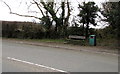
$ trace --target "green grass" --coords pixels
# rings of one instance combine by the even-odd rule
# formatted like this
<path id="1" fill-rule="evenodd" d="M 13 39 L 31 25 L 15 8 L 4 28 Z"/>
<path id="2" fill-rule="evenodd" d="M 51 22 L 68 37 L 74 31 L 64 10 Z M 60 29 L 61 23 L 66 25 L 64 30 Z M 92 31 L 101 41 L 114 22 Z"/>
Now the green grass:
<path id="1" fill-rule="evenodd" d="M 107 39 L 97 39 L 97 46 L 100 46 L 112 48 L 118 48 L 118 41 L 117 43 L 118 40 L 114 38 L 108 38 L 110 39 L 105 38 Z"/>
<path id="2" fill-rule="evenodd" d="M 27 41 L 40 42 L 46 42 L 57 43 L 70 44 L 77 45 L 86 46 L 87 44 L 86 45 L 87 42 L 83 40 L 73 40 L 69 39 L 71 40 L 65 39 L 26 39 L 12 38 L 2 38 L 5 39 L 16 40 L 23 41 Z"/>
<path id="3" fill-rule="evenodd" d="M 71 40 L 71 39 L 67 41 L 68 44 L 79 45 L 84 46 L 88 45 L 88 42 L 85 40 Z"/>
<path id="4" fill-rule="evenodd" d="M 65 39 L 26 39 L 12 38 L 2 38 L 5 39 L 16 40 L 23 41 L 27 41 L 40 42 L 52 42 L 50 43 L 54 42 L 52 43 L 57 43 L 70 44 L 75 45 L 88 46 L 89 45 L 87 41 L 83 40 L 79 40 Z"/>
<path id="5" fill-rule="evenodd" d="M 55 42 L 60 43 L 64 43 L 66 41 L 63 39 L 26 39 L 32 41 L 45 42 Z"/>
<path id="6" fill-rule="evenodd" d="M 13 40 L 26 41 L 40 42 L 49 42 L 53 43 L 51 42 L 56 43 L 60 43 L 65 44 L 63 43 L 75 45 L 85 46 L 89 46 L 89 42 L 85 40 L 73 40 L 59 39 L 25 39 L 13 38 L 2 38 L 4 39 L 8 39 L 12 40 L 13 39 Z M 110 39 L 97 39 L 97 46 L 107 47 L 111 48 L 115 48 L 118 47 L 117 44 L 117 39 L 112 38 Z"/>
<path id="7" fill-rule="evenodd" d="M 13 40 L 12 39 L 14 40 L 18 40 L 22 41 L 20 40 L 25 41 L 29 41 L 42 42 L 50 42 L 63 43 L 67 41 L 64 39 L 25 39 L 13 38 L 2 38 L 5 39 L 9 39 Z"/>

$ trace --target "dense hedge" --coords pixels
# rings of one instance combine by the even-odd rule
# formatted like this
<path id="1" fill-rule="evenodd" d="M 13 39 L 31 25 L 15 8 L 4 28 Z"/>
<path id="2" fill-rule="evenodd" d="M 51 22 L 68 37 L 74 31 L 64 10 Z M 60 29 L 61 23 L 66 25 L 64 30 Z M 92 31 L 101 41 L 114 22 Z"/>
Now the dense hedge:
<path id="1" fill-rule="evenodd" d="M 31 22 L 32 23 L 28 22 L 14 22 L 4 21 L 2 25 L 2 37 L 13 38 L 19 38 L 26 39 L 27 38 L 32 39 L 36 39 L 49 38 L 53 39 L 56 38 L 60 38 L 58 34 L 58 33 L 55 32 L 54 27 L 52 27 L 48 30 L 44 25 L 40 24 L 33 23 Z"/>
<path id="2" fill-rule="evenodd" d="M 16 24 L 2 24 L 2 35 L 3 37 L 14 38 L 32 38 L 30 39 L 35 38 L 39 38 L 40 39 L 45 37 L 45 32 L 44 28 L 41 27 L 41 25 L 35 24 L 18 24 L 20 25 Z"/>
<path id="3" fill-rule="evenodd" d="M 22 39 L 26 38 L 35 39 L 50 38 L 54 39 L 55 38 L 63 38 L 63 35 L 62 34 L 58 35 L 59 34 L 55 32 L 54 27 L 52 27 L 49 29 L 48 29 L 43 25 L 42 24 L 30 23 L 22 22 L 24 23 L 16 22 L 17 23 L 13 22 L 12 23 L 10 22 L 4 22 L 2 25 L 2 35 L 3 37 L 12 38 L 24 38 Z M 106 38 L 111 38 L 115 37 L 114 33 L 115 34 L 114 30 L 113 32 L 110 27 L 105 27 L 107 28 L 101 29 L 96 30 L 92 28 L 89 29 L 89 34 L 94 34 L 98 37 L 96 38 L 103 38 L 108 39 Z M 68 27 L 67 30 L 68 36 L 71 35 L 78 35 L 82 36 L 85 35 L 85 27 L 83 32 L 83 27 L 81 26 L 82 27 L 77 27 L 71 26 L 73 27 Z"/>
<path id="4" fill-rule="evenodd" d="M 45 26 L 44 28 L 44 25 L 32 23 L 13 23 L 7 22 L 9 23 L 3 23 L 2 26 L 2 35 L 3 37 L 12 38 L 21 38 L 25 39 L 23 38 L 27 39 L 25 38 L 35 39 L 50 38 L 54 38 L 52 39 L 57 38 L 63 38 L 63 34 L 61 32 L 60 36 L 59 34 L 55 32 L 54 27 L 50 27 L 52 28 L 48 30 Z M 83 28 L 81 27 L 69 27 L 67 30 L 68 36 L 71 35 L 82 35 L 80 36 L 84 35 L 83 30 Z M 93 30 L 90 30 L 90 34 L 92 34 L 92 31 L 95 31 Z"/>

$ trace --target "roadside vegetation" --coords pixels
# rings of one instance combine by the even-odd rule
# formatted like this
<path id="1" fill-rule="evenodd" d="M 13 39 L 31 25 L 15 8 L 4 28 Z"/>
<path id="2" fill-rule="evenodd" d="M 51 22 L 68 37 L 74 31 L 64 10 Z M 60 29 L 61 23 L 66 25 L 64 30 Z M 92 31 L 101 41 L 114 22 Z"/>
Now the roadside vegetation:
<path id="1" fill-rule="evenodd" d="M 93 34 L 96 35 L 97 39 L 97 46 L 101 46 L 118 47 L 120 46 L 119 44 L 120 36 L 120 14 L 118 9 L 120 9 L 120 2 L 113 2 L 115 3 L 109 2 L 103 3 L 103 8 L 101 9 L 93 2 L 83 2 L 82 4 L 78 4 L 79 14 L 76 16 L 74 16 L 80 19 L 78 20 L 77 20 L 74 18 L 73 17 L 72 26 L 69 25 L 69 20 L 71 15 L 72 7 L 68 1 L 68 0 L 64 2 L 61 2 L 60 7 L 62 12 L 60 14 L 58 18 L 57 13 L 59 10 L 59 9 L 55 12 L 56 9 L 54 9 L 55 5 L 55 3 L 53 2 L 40 2 L 45 10 L 47 11 L 44 14 L 39 5 L 35 0 L 32 1 L 37 5 L 41 12 L 43 16 L 44 17 L 40 18 L 34 17 L 40 20 L 40 23 L 31 23 L 25 22 L 21 23 L 9 22 L 4 21 L 2 25 L 2 37 L 5 38 L 10 38 L 21 39 L 37 41 L 50 42 L 56 42 L 72 44 L 79 45 L 87 46 L 89 45 L 88 42 L 89 35 Z M 90 25 L 96 26 L 97 24 L 96 18 L 102 19 L 99 21 L 103 21 L 108 23 L 108 26 L 102 29 L 99 29 L 89 28 Z M 73 35 L 84 36 L 88 39 L 85 40 L 69 40 L 69 35 Z M 104 19 L 102 18 L 96 13 L 100 12 L 104 17 Z M 54 26 L 53 24 L 53 20 L 56 24 Z M 65 15 L 65 13 L 66 11 L 67 15 Z M 32 16 L 28 16 L 27 17 L 31 17 Z M 15 13 L 14 13 L 15 15 L 17 14 Z M 23 16 L 25 16 L 26 17 L 25 15 L 22 15 Z M 64 9 L 66 8 L 67 10 Z M 13 15 L 12 11 L 11 12 Z"/>

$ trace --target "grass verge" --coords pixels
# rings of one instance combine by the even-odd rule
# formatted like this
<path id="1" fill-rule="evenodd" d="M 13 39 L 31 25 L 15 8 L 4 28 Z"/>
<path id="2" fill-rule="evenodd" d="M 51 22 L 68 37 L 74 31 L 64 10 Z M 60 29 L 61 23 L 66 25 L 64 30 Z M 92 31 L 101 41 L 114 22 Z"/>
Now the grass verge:
<path id="1" fill-rule="evenodd" d="M 63 39 L 25 39 L 13 38 L 2 38 L 5 39 L 17 40 L 24 41 L 29 41 L 42 42 L 52 42 L 59 43 L 63 43 L 67 40 Z"/>
<path id="2" fill-rule="evenodd" d="M 83 40 L 74 40 L 60 39 L 25 39 L 11 38 L 2 38 L 4 39 L 17 40 L 22 41 L 26 41 L 39 42 L 43 42 L 56 43 L 69 44 L 83 46 L 90 46 L 89 43 L 89 41 Z M 115 48 L 113 49 L 120 47 L 116 45 L 119 45 L 117 43 L 117 39 L 97 39 L 97 46 L 111 48 Z"/>

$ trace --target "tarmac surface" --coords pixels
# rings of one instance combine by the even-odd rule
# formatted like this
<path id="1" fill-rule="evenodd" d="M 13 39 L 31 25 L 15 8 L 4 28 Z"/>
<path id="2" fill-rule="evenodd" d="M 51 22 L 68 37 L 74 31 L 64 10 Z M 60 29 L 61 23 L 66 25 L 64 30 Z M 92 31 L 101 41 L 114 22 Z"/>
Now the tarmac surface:
<path id="1" fill-rule="evenodd" d="M 16 41 L 4 40 L 2 42 L 2 71 L 5 72 L 58 72 L 60 70 L 67 72 L 118 72 L 118 56 L 116 55 L 111 54 L 95 53 L 84 51 L 69 50 L 65 50 L 65 48 L 54 47 L 46 46 L 31 44 L 24 43 L 20 41 Z M 27 63 L 16 61 L 17 60 L 8 59 L 8 57 L 15 58 L 19 60 L 20 60 L 24 61 L 29 62 L 40 65 L 47 66 L 48 68 L 43 67 L 39 67 L 35 65 L 32 65 Z M 78 49 L 84 49 L 82 48 L 78 47 L 80 48 Z M 54 68 L 55 70 L 51 69 Z M 86 48 L 85 50 L 87 50 Z"/>

